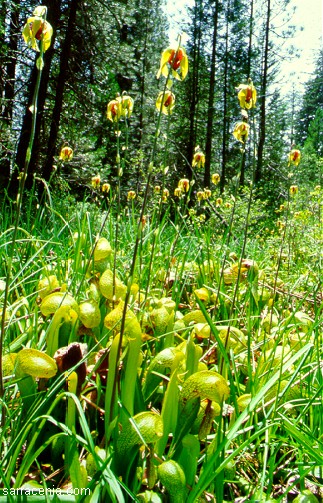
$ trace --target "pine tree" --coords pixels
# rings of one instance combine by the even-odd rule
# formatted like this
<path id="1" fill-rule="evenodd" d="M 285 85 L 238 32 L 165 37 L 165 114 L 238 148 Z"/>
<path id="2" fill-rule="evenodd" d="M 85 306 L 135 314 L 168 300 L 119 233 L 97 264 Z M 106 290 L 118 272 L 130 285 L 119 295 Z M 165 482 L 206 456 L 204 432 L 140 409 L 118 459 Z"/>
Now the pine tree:
<path id="1" fill-rule="evenodd" d="M 297 143 L 304 146 L 310 131 L 310 126 L 313 120 L 315 120 L 318 110 L 323 110 L 323 49 L 321 49 L 317 59 L 314 76 L 305 84 L 302 102 L 295 127 L 295 135 Z"/>
<path id="2" fill-rule="evenodd" d="M 160 54 L 165 46 L 167 24 L 161 6 L 163 0 L 152 0 L 144 4 L 135 0 L 107 4 L 101 0 L 91 0 L 86 3 L 80 0 L 48 0 L 44 4 L 48 7 L 47 20 L 52 24 L 54 31 L 51 46 L 44 55 L 44 64 L 39 92 L 35 137 L 26 187 L 30 187 L 35 174 L 48 180 L 52 173 L 52 166 L 57 163 L 60 146 L 65 142 L 69 142 L 76 152 L 73 162 L 64 167 L 64 176 L 74 183 L 74 190 L 84 185 L 84 180 L 88 181 L 93 170 L 103 170 L 107 175 L 116 163 L 110 153 L 115 147 L 114 129 L 108 123 L 106 117 L 107 103 L 124 90 L 132 94 L 136 101 L 132 132 L 133 152 L 148 147 L 153 127 L 154 106 L 158 83 L 156 77 Z M 17 68 L 8 66 L 16 59 L 1 59 L 8 62 L 1 82 L 3 103 L 2 109 L 7 118 L 14 117 L 16 133 L 11 142 L 18 144 L 14 164 L 15 168 L 11 175 L 10 193 L 14 197 L 18 187 L 18 175 L 24 164 L 30 137 L 31 114 L 29 109 L 34 92 L 37 73 L 35 62 L 35 53 L 23 44 L 21 38 L 21 29 L 27 17 L 32 15 L 32 7 L 25 5 L 20 10 L 16 3 L 17 9 L 12 11 L 12 17 L 19 11 L 19 19 L 15 22 L 16 38 L 12 38 L 13 43 L 18 43 L 18 52 L 12 47 L 11 55 L 20 54 L 21 63 Z M 2 133 L 2 162 L 10 163 Z M 7 21 L 9 14 L 2 8 L 0 15 L 8 31 L 10 25 Z M 16 80 L 19 91 L 12 95 L 13 84 Z M 0 31 L 0 57 L 3 38 Z M 133 166 L 129 163 L 130 172 Z"/>
<path id="3" fill-rule="evenodd" d="M 36 124 L 34 135 L 35 139 L 33 143 L 27 178 L 25 186 L 28 190 L 32 187 L 34 176 L 38 168 L 40 151 L 40 147 L 43 143 L 42 130 L 43 122 L 47 116 L 44 113 L 51 68 L 51 64 L 55 53 L 54 48 L 56 37 L 56 30 L 60 13 L 61 0 L 47 0 L 47 19 L 53 28 L 53 34 L 50 47 L 43 55 L 44 66 L 43 66 L 38 95 Z M 16 195 L 19 185 L 18 181 L 19 173 L 23 170 L 29 145 L 31 134 L 32 115 L 30 112 L 30 106 L 33 100 L 37 78 L 38 70 L 36 62 L 39 54 L 31 51 L 30 58 L 32 62 L 28 81 L 26 87 L 27 91 L 24 98 L 24 111 L 15 159 L 15 164 L 10 181 L 9 192 L 12 197 Z M 16 108 L 18 103 L 15 103 Z"/>
<path id="4" fill-rule="evenodd" d="M 10 176 L 10 167 L 12 155 L 12 124 L 14 105 L 17 60 L 18 42 L 20 35 L 19 19 L 20 1 L 8 3 L 1 2 L 0 9 L 0 69 L 1 67 L 0 76 L 1 116 L 1 124 L 0 128 L 1 132 L 0 159 L 0 187 L 5 188 L 8 184 Z"/>

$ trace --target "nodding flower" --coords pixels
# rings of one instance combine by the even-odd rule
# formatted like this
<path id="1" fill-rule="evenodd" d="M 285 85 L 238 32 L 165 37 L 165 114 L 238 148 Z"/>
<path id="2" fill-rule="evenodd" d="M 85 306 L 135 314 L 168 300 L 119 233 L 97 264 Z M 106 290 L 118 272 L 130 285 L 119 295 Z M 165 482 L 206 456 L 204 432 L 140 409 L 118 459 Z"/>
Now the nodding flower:
<path id="1" fill-rule="evenodd" d="M 47 11 L 47 7 L 39 6 L 34 11 L 32 17 L 28 18 L 26 23 L 22 31 L 22 36 L 26 44 L 34 50 L 40 53 L 40 44 L 42 44 L 42 49 L 44 52 L 49 48 L 51 44 L 51 40 L 53 33 L 53 29 L 51 25 L 44 19 Z"/>
<path id="2" fill-rule="evenodd" d="M 203 152 L 201 150 L 199 146 L 198 145 L 195 149 L 195 153 L 194 154 L 192 163 L 192 167 L 196 167 L 195 166 L 198 168 L 204 167 L 205 163 L 205 156 Z"/>
<path id="3" fill-rule="evenodd" d="M 156 105 L 157 110 L 162 112 L 163 114 L 167 115 L 171 114 L 175 105 L 175 97 L 173 93 L 169 90 L 164 91 L 166 92 L 160 92 L 157 98 Z"/>
<path id="4" fill-rule="evenodd" d="M 175 79 L 180 80 L 184 80 L 188 72 L 188 58 L 185 50 L 182 46 L 176 47 L 171 46 L 164 50 L 161 57 L 160 67 L 156 77 L 159 78 L 161 74 L 167 79 L 170 73 Z"/>
<path id="5" fill-rule="evenodd" d="M 292 196 L 297 194 L 298 192 L 298 186 L 296 185 L 291 185 L 289 191 L 290 191 L 290 195 L 292 195 Z"/>
<path id="6" fill-rule="evenodd" d="M 178 183 L 178 188 L 179 188 L 184 192 L 188 192 L 190 187 L 190 181 L 188 179 L 184 178 L 182 179 L 180 179 Z"/>
<path id="7" fill-rule="evenodd" d="M 214 185 L 217 185 L 220 181 L 220 175 L 218 173 L 214 173 L 213 175 L 212 173 L 211 180 Z"/>
<path id="8" fill-rule="evenodd" d="M 99 174 L 94 176 L 91 179 L 91 184 L 94 189 L 95 189 L 99 188 L 101 181 L 100 175 Z"/>
<path id="9" fill-rule="evenodd" d="M 118 94 L 115 99 L 109 102 L 107 108 L 107 117 L 110 121 L 114 122 L 118 121 L 121 117 L 130 118 L 133 110 L 134 102 L 132 98 L 124 91 L 121 96 Z"/>
<path id="10" fill-rule="evenodd" d="M 121 98 L 121 109 L 122 107 L 121 115 L 125 117 L 125 118 L 129 118 L 131 116 L 133 109 L 134 104 L 134 100 L 125 92 L 123 92 Z"/>
<path id="11" fill-rule="evenodd" d="M 205 195 L 204 191 L 198 191 L 196 194 L 197 200 L 200 201 L 204 200 L 205 199 Z"/>
<path id="12" fill-rule="evenodd" d="M 73 157 L 73 152 L 72 148 L 67 145 L 65 147 L 64 145 L 61 149 L 59 158 L 63 161 L 68 161 L 72 159 Z"/>
<path id="13" fill-rule="evenodd" d="M 180 198 L 182 195 L 182 189 L 180 187 L 176 187 L 174 190 L 174 196 Z"/>
<path id="14" fill-rule="evenodd" d="M 241 109 L 248 109 L 248 110 L 255 107 L 256 105 L 257 97 L 257 93 L 255 88 L 251 80 L 250 80 L 248 84 L 241 84 L 235 89 L 239 90 L 238 97 Z"/>
<path id="15" fill-rule="evenodd" d="M 134 190 L 130 190 L 129 192 L 128 190 L 127 199 L 130 200 L 134 200 L 136 197 L 136 192 Z"/>
<path id="16" fill-rule="evenodd" d="M 300 150 L 296 149 L 292 149 L 289 154 L 288 159 L 288 165 L 293 165 L 298 166 L 300 162 L 301 158 L 301 154 Z"/>
<path id="17" fill-rule="evenodd" d="M 233 132 L 234 137 L 239 141 L 244 144 L 246 141 L 248 137 L 250 126 L 246 122 L 242 121 L 240 121 L 235 124 Z"/>
<path id="18" fill-rule="evenodd" d="M 106 183 L 102 184 L 102 185 L 101 189 L 103 193 L 107 193 L 111 191 L 110 190 L 111 187 L 109 183 Z"/>
<path id="19" fill-rule="evenodd" d="M 117 98 L 109 102 L 107 108 L 107 117 L 110 121 L 115 122 L 119 120 L 121 116 L 122 112 L 122 108 L 121 101 L 120 97 L 117 97 Z"/>
<path id="20" fill-rule="evenodd" d="M 168 189 L 166 188 L 164 188 L 162 194 L 162 202 L 167 202 L 168 198 L 170 194 Z"/>

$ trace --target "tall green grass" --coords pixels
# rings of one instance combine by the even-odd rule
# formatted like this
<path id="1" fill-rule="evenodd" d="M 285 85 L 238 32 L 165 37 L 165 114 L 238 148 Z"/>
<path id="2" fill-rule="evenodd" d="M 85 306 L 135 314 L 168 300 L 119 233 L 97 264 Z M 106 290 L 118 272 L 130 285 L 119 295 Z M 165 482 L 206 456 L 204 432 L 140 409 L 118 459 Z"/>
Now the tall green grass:
<path id="1" fill-rule="evenodd" d="M 31 231 L 20 230 L 15 249 L 3 355 L 18 354 L 26 347 L 46 352 L 49 334 L 54 333 L 55 314 L 43 315 L 39 281 L 55 276 L 54 290 L 71 293 L 79 307 L 87 299 L 96 300 L 101 313 L 101 322 L 93 328 L 86 328 L 80 320 L 61 318 L 58 325 L 59 345 L 84 344 L 87 348 L 79 362 L 72 362 L 70 368 L 49 379 L 36 379 L 35 394 L 27 407 L 14 364 L 8 368 L 4 379 L 5 393 L 2 401 L 6 419 L 2 431 L 2 483 L 4 488 L 24 486 L 36 472 L 38 487 L 89 487 L 94 495 L 115 502 L 144 498 L 140 494 L 151 491 L 163 498 L 164 490 L 159 481 L 158 468 L 171 459 L 181 467 L 189 483 L 183 488 L 185 501 L 196 501 L 207 493 L 215 494 L 217 501 L 233 501 L 239 497 L 255 500 L 270 496 L 282 500 L 288 493 L 318 486 L 321 476 L 322 379 L 321 358 L 321 310 L 316 283 L 306 290 L 301 274 L 296 282 L 298 265 L 290 257 L 288 268 L 281 262 L 282 251 L 272 257 L 271 251 L 274 240 L 284 251 L 289 233 L 268 236 L 263 248 L 251 239 L 247 246 L 253 253 L 252 259 L 239 262 L 237 254 L 244 240 L 230 242 L 215 235 L 207 222 L 202 226 L 198 217 L 174 225 L 167 216 L 150 219 L 141 232 L 137 263 L 134 269 L 120 357 L 119 346 L 122 301 L 105 298 L 96 284 L 107 268 L 114 268 L 119 287 L 124 293 L 132 259 L 136 226 L 140 213 L 133 206 L 133 218 L 119 218 L 119 249 L 113 249 L 104 264 L 96 262 L 93 249 L 98 240 L 98 232 L 112 244 L 115 230 L 115 215 L 100 216 L 95 208 L 91 214 L 87 205 L 77 207 L 68 222 L 53 210 L 53 200 Z M 203 380 L 205 371 L 222 375 L 229 385 L 230 395 L 218 404 L 208 397 L 208 386 Z M 195 375 L 199 395 L 183 408 L 181 389 L 190 375 Z M 78 392 L 68 390 L 67 379 L 84 363 L 88 367 L 87 375 Z M 308 255 L 308 275 L 316 273 L 316 258 Z M 9 234 L 3 229 L 0 246 L 4 251 L 10 244 Z M 128 471 L 119 458 L 125 450 L 130 453 Z M 117 386 L 114 393 L 112 376 L 119 365 Z M 292 218 L 288 225 L 298 225 Z"/>
<path id="2" fill-rule="evenodd" d="M 322 393 L 321 252 L 312 245 L 321 241 L 320 188 L 306 195 L 301 191 L 286 199 L 272 227 L 268 229 L 263 205 L 254 196 L 254 188 L 225 193 L 219 199 L 217 191 L 197 199 L 194 185 L 178 199 L 164 192 L 171 178 L 167 171 L 167 148 L 162 166 L 154 166 L 162 127 L 171 128 L 170 114 L 164 123 L 161 108 L 158 114 L 157 129 L 142 193 L 127 201 L 121 184 L 126 158 L 122 157 L 122 136 L 117 135 L 118 182 L 107 194 L 101 194 L 99 181 L 93 204 L 93 190 L 83 202 L 66 203 L 55 190 L 59 181 L 54 177 L 46 187 L 39 206 L 35 186 L 29 195 L 21 185 L 21 206 L 2 200 L 0 296 L 2 319 L 1 467 L 0 498 L 17 501 L 10 489 L 39 490 L 53 489 L 62 501 L 190 501 L 287 501 L 308 488 L 318 495 L 322 484 Z M 113 127 L 124 132 L 126 145 L 129 140 L 128 122 L 119 118 Z M 159 183 L 160 191 L 151 190 Z"/>

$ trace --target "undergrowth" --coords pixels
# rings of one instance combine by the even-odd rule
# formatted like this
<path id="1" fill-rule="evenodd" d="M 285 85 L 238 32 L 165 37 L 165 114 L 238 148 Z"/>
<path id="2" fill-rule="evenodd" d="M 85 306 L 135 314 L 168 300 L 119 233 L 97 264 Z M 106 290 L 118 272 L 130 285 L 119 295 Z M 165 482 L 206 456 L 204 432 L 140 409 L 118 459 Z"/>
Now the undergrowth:
<path id="1" fill-rule="evenodd" d="M 140 239 L 138 259 L 134 271 L 119 358 L 118 349 L 122 316 L 140 209 L 129 202 L 119 220 L 118 243 L 114 242 L 117 216 L 86 204 L 77 204 L 67 220 L 54 210 L 54 202 L 37 209 L 32 228 L 22 223 L 19 229 L 13 260 L 3 357 L 5 393 L 2 402 L 5 419 L 1 435 L 3 488 L 88 488 L 105 500 L 118 501 L 132 500 L 147 501 L 152 497 L 177 501 L 172 492 L 173 484 L 182 501 L 207 501 L 215 496 L 217 501 L 264 501 L 270 497 L 278 500 L 309 488 L 318 494 L 321 477 L 321 448 L 322 408 L 320 247 L 302 254 L 319 235 L 320 220 L 311 215 L 293 211 L 299 203 L 294 199 L 280 209 L 276 219 L 277 231 L 264 230 L 263 235 L 248 240 L 245 257 L 240 257 L 243 235 L 228 240 L 225 225 L 220 229 L 214 225 L 215 215 L 204 221 L 191 212 L 174 223 L 165 211 L 161 219 L 147 216 Z M 10 248 L 10 226 L 5 222 L 1 234 L 2 278 L 0 286 L 3 293 L 6 279 L 6 256 Z M 308 197 L 316 205 L 321 196 L 318 189 Z M 280 224 L 282 211 L 287 214 L 284 228 Z"/>
<path id="2" fill-rule="evenodd" d="M 174 192 L 166 186 L 175 180 L 165 164 L 157 168 L 154 163 L 162 126 L 168 131 L 174 100 L 168 79 L 181 80 L 187 75 L 186 55 L 180 44 L 163 55 L 160 72 L 167 80 L 157 100 L 158 115 L 156 133 L 146 174 L 140 189 L 123 192 L 122 185 L 128 142 L 128 121 L 134 104 L 125 93 L 108 104 L 108 115 L 116 131 L 116 164 L 118 178 L 114 187 L 95 174 L 89 184 L 84 202 L 74 202 L 59 174 L 54 175 L 38 200 L 36 182 L 32 193 L 25 194 L 22 174 L 18 204 L 8 200 L 5 194 L 2 199 L 0 284 L 2 365 L 1 390 L 1 451 L 0 500 L 17 502 L 17 489 L 29 497 L 73 501 L 168 501 L 173 502 L 222 501 L 318 501 L 322 484 L 322 245 L 322 190 L 317 186 L 309 193 L 290 183 L 273 216 L 258 196 L 252 182 L 242 191 L 238 186 L 219 194 L 219 174 L 212 174 L 213 189 L 198 190 L 194 185 L 197 178 L 179 180 Z M 242 145 L 242 161 L 250 126 L 246 119 L 235 125 L 234 135 Z M 191 170 L 203 168 L 204 154 L 197 146 Z M 67 145 L 61 151 L 61 162 L 67 162 L 74 153 Z M 240 93 L 251 91 L 255 105 L 255 90 L 251 83 L 239 86 Z M 289 156 L 299 162 L 299 150 Z"/>

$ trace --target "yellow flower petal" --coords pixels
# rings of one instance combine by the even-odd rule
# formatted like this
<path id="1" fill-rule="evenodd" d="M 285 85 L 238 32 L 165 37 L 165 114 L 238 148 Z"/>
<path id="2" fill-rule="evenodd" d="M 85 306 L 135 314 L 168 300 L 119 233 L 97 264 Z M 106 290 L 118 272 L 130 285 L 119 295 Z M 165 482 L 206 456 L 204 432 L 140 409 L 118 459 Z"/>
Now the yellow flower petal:
<path id="1" fill-rule="evenodd" d="M 300 150 L 296 149 L 293 149 L 289 154 L 289 161 L 288 165 L 292 164 L 293 165 L 298 166 L 300 162 L 301 158 L 301 154 Z"/>
<path id="2" fill-rule="evenodd" d="M 249 110 L 250 109 L 255 107 L 257 99 L 257 93 L 255 88 L 252 83 L 251 81 L 250 83 L 246 85 L 244 84 L 240 84 L 237 89 L 239 90 L 238 97 L 241 108 Z"/>
<path id="3" fill-rule="evenodd" d="M 107 117 L 111 122 L 117 121 L 120 119 L 122 111 L 121 100 L 120 96 L 116 98 L 116 99 L 109 102 L 107 108 Z"/>
<path id="4" fill-rule="evenodd" d="M 162 53 L 159 71 L 158 70 L 157 77 L 158 78 L 162 75 L 166 78 L 168 78 L 170 71 L 174 79 L 180 80 L 184 80 L 188 72 L 188 60 L 184 47 L 169 47 Z"/>
<path id="5" fill-rule="evenodd" d="M 34 9 L 33 14 L 34 16 L 41 17 L 45 16 L 47 12 L 47 7 L 45 6 L 38 6 Z"/>
<path id="6" fill-rule="evenodd" d="M 46 21 L 41 17 L 35 16 L 29 18 L 23 29 L 22 34 L 24 40 L 26 44 L 34 50 L 38 52 L 40 51 L 39 45 L 42 41 L 43 45 L 43 50 L 44 52 L 50 47 L 53 30 L 52 26 Z"/>
<path id="7" fill-rule="evenodd" d="M 236 122 L 233 132 L 233 134 L 236 139 L 242 143 L 245 143 L 248 137 L 250 126 L 245 122 L 238 122 L 237 124 Z"/>
<path id="8" fill-rule="evenodd" d="M 165 93 L 161 92 L 159 94 L 156 102 L 156 106 L 157 110 L 162 112 L 163 114 L 167 115 L 171 114 L 175 105 L 175 98 L 174 94 L 170 91 L 166 89 Z"/>

